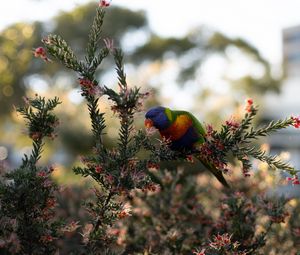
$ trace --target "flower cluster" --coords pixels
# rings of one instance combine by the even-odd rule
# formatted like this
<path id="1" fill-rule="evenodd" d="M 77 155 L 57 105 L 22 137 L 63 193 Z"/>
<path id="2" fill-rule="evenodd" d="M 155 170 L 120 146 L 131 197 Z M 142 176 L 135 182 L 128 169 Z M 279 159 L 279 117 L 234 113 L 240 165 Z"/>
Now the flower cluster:
<path id="1" fill-rule="evenodd" d="M 79 83 L 81 87 L 83 93 L 81 94 L 85 96 L 86 95 L 100 97 L 103 95 L 103 88 L 100 87 L 97 83 L 90 80 L 86 78 L 79 78 Z"/>
<path id="2" fill-rule="evenodd" d="M 126 231 L 125 250 L 134 249 L 137 253 L 145 251 L 145 247 L 150 247 L 151 253 L 162 254 L 172 252 L 179 254 L 231 255 L 230 254 L 242 255 L 261 252 L 266 244 L 264 241 L 268 235 L 272 236 L 271 226 L 281 223 L 270 216 L 272 211 L 274 216 L 278 216 L 284 212 L 284 203 L 264 198 L 258 198 L 256 193 L 249 194 L 253 189 L 253 185 L 242 185 L 247 192 L 236 192 L 226 196 L 213 187 L 211 187 L 212 183 L 207 183 L 203 180 L 203 176 L 199 177 L 184 175 L 184 171 L 174 171 L 156 172 L 155 175 L 161 184 L 161 189 L 149 196 L 140 192 L 134 192 L 132 201 L 132 215 L 119 228 Z M 257 233 L 257 229 L 264 229 L 265 231 Z M 214 207 L 214 214 L 210 212 Z"/>
<path id="3" fill-rule="evenodd" d="M 247 177 L 251 176 L 250 170 L 252 166 L 251 157 L 267 163 L 271 167 L 288 171 L 293 177 L 290 179 L 293 184 L 298 184 L 297 170 L 287 163 L 283 161 L 277 156 L 268 156 L 266 152 L 254 146 L 251 146 L 251 142 L 255 141 L 258 137 L 265 136 L 272 132 L 291 126 L 297 127 L 300 122 L 298 118 L 293 117 L 285 120 L 279 120 L 275 122 L 272 122 L 268 125 L 255 130 L 251 125 L 254 118 L 257 113 L 257 108 L 255 107 L 252 99 L 248 99 L 246 102 L 246 112 L 243 119 L 239 122 L 232 118 L 226 121 L 222 126 L 220 131 L 215 130 L 211 125 L 206 125 L 206 142 L 199 146 L 200 157 L 206 161 L 211 163 L 218 169 L 225 173 L 229 173 L 228 164 L 229 162 L 227 157 L 229 153 L 235 157 L 242 165 L 241 169 L 244 176 Z"/>
<path id="4" fill-rule="evenodd" d="M 214 240 L 209 242 L 209 246 L 214 249 L 219 250 L 223 248 L 225 248 L 231 245 L 232 244 L 231 237 L 232 239 L 232 235 L 230 235 L 227 233 L 221 235 L 219 234 L 218 234 L 212 238 Z M 239 246 L 238 245 L 238 243 L 236 242 L 232 245 L 235 247 Z"/>

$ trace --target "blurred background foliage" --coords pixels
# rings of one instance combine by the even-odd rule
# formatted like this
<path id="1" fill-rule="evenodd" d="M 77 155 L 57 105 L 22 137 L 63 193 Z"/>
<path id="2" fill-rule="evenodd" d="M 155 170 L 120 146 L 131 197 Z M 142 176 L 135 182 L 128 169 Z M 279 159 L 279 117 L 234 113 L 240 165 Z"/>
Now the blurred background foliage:
<path id="1" fill-rule="evenodd" d="M 107 13 L 103 29 L 103 38 L 109 37 L 114 39 L 116 45 L 121 45 L 126 54 L 126 68 L 131 83 L 140 85 L 144 90 L 151 89 L 155 92 L 146 107 L 159 103 L 166 102 L 169 106 L 184 107 L 192 111 L 207 122 L 217 123 L 235 109 L 237 104 L 248 96 L 259 97 L 268 91 L 279 91 L 280 85 L 280 79 L 272 76 L 270 65 L 253 46 L 239 38 L 230 38 L 218 32 L 203 26 L 192 30 L 183 37 L 177 38 L 160 37 L 152 31 L 148 24 L 147 17 L 143 11 L 134 11 L 118 7 L 111 7 Z M 63 12 L 47 22 L 22 23 L 14 24 L 1 31 L 0 38 L 0 112 L 1 126 L 0 139 L 5 143 L 7 148 L 13 150 L 13 144 L 17 146 L 18 150 L 26 148 L 27 142 L 23 137 L 19 126 L 16 126 L 20 121 L 13 110 L 13 105 L 21 105 L 23 96 L 37 93 L 48 96 L 57 94 L 65 104 L 58 110 L 61 121 L 59 144 L 54 144 L 54 148 L 60 148 L 53 154 L 53 148 L 49 148 L 45 155 L 55 155 L 51 160 L 69 166 L 80 153 L 86 153 L 91 146 L 91 140 L 87 112 L 79 95 L 77 78 L 63 67 L 56 63 L 45 64 L 39 59 L 33 59 L 32 49 L 39 46 L 41 38 L 50 33 L 62 35 L 79 56 L 83 56 L 87 41 L 87 36 L 95 11 L 95 5 L 91 3 L 78 7 L 70 12 Z M 100 82 L 110 86 L 116 86 L 115 76 L 112 65 L 108 61 L 98 73 Z M 108 113 L 108 143 L 111 143 L 117 130 L 113 119 Z M 188 96 L 180 101 L 193 102 L 184 106 L 180 105 L 177 96 L 181 92 Z M 246 66 L 238 75 L 230 74 L 237 66 Z M 218 67 L 220 63 L 224 66 L 226 73 Z M 104 110 L 109 110 L 109 105 L 103 103 Z M 141 124 L 142 115 L 137 119 Z M 11 158 L 10 163 L 15 162 Z"/>

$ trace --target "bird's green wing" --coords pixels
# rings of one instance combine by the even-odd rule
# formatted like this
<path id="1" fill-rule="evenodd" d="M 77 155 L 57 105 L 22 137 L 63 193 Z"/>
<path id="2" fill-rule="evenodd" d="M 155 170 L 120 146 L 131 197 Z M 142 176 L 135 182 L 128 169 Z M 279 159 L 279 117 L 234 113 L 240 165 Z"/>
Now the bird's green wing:
<path id="1" fill-rule="evenodd" d="M 204 128 L 198 119 L 193 115 L 191 113 L 187 112 L 187 113 L 192 120 L 193 122 L 193 126 L 196 128 L 198 132 L 204 136 L 205 136 L 206 133 Z"/>

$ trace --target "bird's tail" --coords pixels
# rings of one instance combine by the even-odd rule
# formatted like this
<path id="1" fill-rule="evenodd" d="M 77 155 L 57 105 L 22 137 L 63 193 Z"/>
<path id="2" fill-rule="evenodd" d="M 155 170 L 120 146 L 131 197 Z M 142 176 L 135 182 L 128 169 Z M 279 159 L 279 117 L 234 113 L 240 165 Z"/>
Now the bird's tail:
<path id="1" fill-rule="evenodd" d="M 221 170 L 218 169 L 210 163 L 204 160 L 199 157 L 197 157 L 200 162 L 217 178 L 219 182 L 221 182 L 223 185 L 225 187 L 229 189 L 230 189 L 230 187 L 226 180 L 225 179 Z"/>

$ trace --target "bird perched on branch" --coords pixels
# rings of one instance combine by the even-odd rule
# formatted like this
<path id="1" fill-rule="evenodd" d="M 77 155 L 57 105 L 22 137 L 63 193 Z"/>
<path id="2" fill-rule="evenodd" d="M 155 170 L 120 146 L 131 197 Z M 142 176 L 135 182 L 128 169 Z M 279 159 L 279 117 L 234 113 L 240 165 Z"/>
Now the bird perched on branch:
<path id="1" fill-rule="evenodd" d="M 190 151 L 195 150 L 198 146 L 206 142 L 205 134 L 206 134 L 205 130 L 199 121 L 190 113 L 186 111 L 172 110 L 168 108 L 160 106 L 152 108 L 146 113 L 145 118 L 145 125 L 147 129 L 153 127 L 157 129 L 162 137 L 170 141 L 170 149 L 178 151 Z M 217 169 L 212 163 L 202 158 L 200 154 L 197 154 L 196 157 L 225 187 L 230 188 L 224 177 L 221 170 Z"/>

